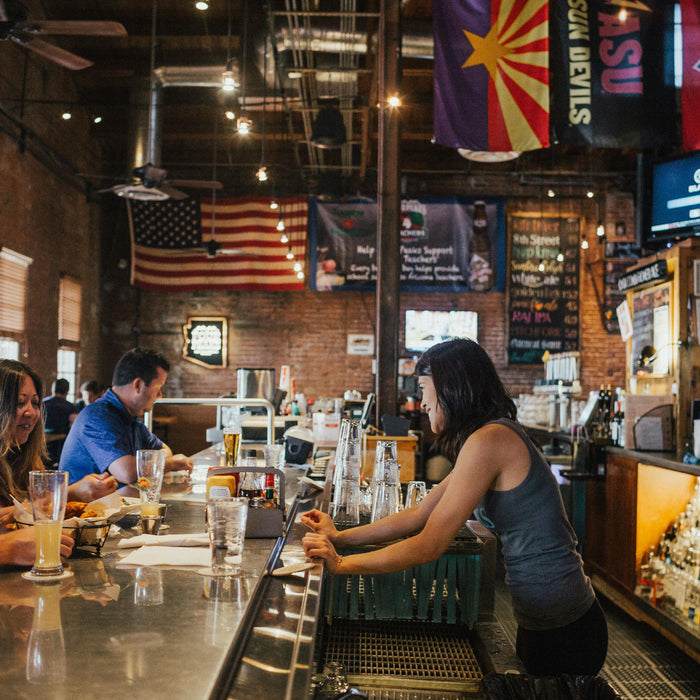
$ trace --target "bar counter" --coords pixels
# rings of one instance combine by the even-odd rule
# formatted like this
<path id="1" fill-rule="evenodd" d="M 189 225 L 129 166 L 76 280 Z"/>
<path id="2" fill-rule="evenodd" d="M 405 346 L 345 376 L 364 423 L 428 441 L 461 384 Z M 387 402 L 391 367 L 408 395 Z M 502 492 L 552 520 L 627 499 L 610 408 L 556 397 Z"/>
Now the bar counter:
<path id="1" fill-rule="evenodd" d="M 22 578 L 23 567 L 0 567 L 0 623 L 3 651 L 2 687 L 8 697 L 107 698 L 141 697 L 156 698 L 195 698 L 226 697 L 232 673 L 262 598 L 260 591 L 272 577 L 265 575 L 278 559 L 283 538 L 246 539 L 241 576 L 219 579 L 198 574 L 196 568 L 120 566 L 120 560 L 134 549 L 118 549 L 119 536 L 109 536 L 99 556 L 87 550 L 75 550 L 67 563 L 74 576 L 57 582 L 35 583 Z M 168 504 L 168 533 L 203 533 L 205 529 L 205 491 L 201 475 L 206 474 L 207 458 L 197 460 L 192 484 L 165 484 L 161 500 Z M 304 559 L 303 550 L 290 544 L 283 563 Z M 309 580 L 309 573 L 289 578 L 288 583 Z M 276 625 L 281 612 L 266 611 Z M 271 635 L 267 637 L 267 660 L 276 658 L 269 652 Z M 138 533 L 127 529 L 121 535 L 128 537 Z M 297 502 L 292 495 L 292 516 Z M 35 649 L 28 658 L 28 645 Z"/>

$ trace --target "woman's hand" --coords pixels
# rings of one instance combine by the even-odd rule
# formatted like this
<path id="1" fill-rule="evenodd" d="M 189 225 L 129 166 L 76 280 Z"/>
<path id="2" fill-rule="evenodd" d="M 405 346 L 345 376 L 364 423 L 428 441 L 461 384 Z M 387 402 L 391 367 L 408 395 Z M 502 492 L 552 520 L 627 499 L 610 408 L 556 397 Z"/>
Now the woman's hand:
<path id="1" fill-rule="evenodd" d="M 314 533 L 327 536 L 329 540 L 334 541 L 338 532 L 330 516 L 326 513 L 314 509 L 306 513 L 301 515 L 300 520 L 303 524 L 310 528 Z"/>
<path id="2" fill-rule="evenodd" d="M 302 543 L 306 556 L 315 561 L 324 560 L 327 571 L 331 573 L 338 573 L 343 560 L 343 557 L 337 553 L 333 545 L 326 535 L 311 533 L 307 533 L 303 538 Z"/>
<path id="3" fill-rule="evenodd" d="M 118 483 L 115 478 L 105 471 L 103 474 L 89 474 L 69 486 L 69 500 L 74 500 L 88 502 L 101 498 L 112 493 L 117 489 Z"/>
<path id="4" fill-rule="evenodd" d="M 26 566 L 34 565 L 36 550 L 34 528 L 28 527 L 0 535 L 0 564 L 12 564 Z M 69 557 L 73 549 L 74 541 L 70 535 L 62 532 L 60 543 L 60 554 L 62 559 Z"/>

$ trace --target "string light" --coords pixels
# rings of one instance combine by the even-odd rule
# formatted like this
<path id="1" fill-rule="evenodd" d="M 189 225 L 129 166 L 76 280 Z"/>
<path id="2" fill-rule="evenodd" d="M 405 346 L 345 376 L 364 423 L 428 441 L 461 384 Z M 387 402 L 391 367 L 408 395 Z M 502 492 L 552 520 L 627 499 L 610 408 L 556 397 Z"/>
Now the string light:
<path id="1" fill-rule="evenodd" d="M 289 260 L 293 260 L 294 258 L 294 254 L 291 250 L 291 249 L 287 252 L 286 257 Z"/>
<path id="2" fill-rule="evenodd" d="M 303 271 L 298 271 L 297 273 L 297 277 L 299 280 L 303 280 L 304 279 L 304 275 Z"/>
<path id="3" fill-rule="evenodd" d="M 297 272 L 301 271 L 301 264 L 300 262 L 296 262 L 293 267 L 294 271 Z"/>

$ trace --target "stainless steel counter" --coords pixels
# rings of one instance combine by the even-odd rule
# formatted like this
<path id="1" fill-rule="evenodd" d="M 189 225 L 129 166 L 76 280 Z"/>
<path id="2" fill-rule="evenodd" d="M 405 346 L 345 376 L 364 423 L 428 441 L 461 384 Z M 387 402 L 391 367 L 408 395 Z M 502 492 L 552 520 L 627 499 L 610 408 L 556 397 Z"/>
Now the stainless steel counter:
<path id="1" fill-rule="evenodd" d="M 126 567 L 119 562 L 131 549 L 117 549 L 118 537 L 109 537 L 100 556 L 79 551 L 67 561 L 74 576 L 61 582 L 36 584 L 21 578 L 22 568 L 0 567 L 0 636 L 2 647 L 2 688 L 7 697 L 108 698 L 196 698 L 225 697 L 238 658 L 261 600 L 261 591 L 271 577 L 264 574 L 277 558 L 283 539 L 246 539 L 241 576 L 229 579 L 216 579 L 198 574 L 195 568 L 145 567 Z M 203 474 L 207 463 L 219 461 L 213 450 L 196 461 L 201 468 L 192 485 L 164 484 L 162 500 L 169 503 L 167 519 L 171 533 L 205 531 Z M 66 678 L 45 683 L 28 681 L 50 667 Z M 277 587 L 286 588 L 291 582 L 274 580 Z M 266 637 L 267 663 L 271 647 Z M 37 669 L 34 660 L 41 660 L 43 666 Z M 29 644 L 36 652 L 27 655 Z M 269 610 L 271 618 L 280 613 Z M 285 562 L 293 560 L 286 553 Z"/>

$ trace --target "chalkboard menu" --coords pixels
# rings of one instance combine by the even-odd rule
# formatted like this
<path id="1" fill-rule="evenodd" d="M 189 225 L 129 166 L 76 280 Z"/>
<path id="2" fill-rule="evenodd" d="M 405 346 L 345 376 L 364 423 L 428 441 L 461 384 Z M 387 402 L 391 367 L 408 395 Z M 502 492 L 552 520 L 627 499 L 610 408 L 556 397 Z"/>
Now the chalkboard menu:
<path id="1" fill-rule="evenodd" d="M 510 363 L 525 364 L 541 363 L 545 351 L 552 353 L 579 350 L 579 240 L 580 222 L 578 218 L 548 218 L 516 215 L 509 218 L 510 245 L 508 291 L 509 309 L 509 327 L 508 358 Z"/>
<path id="2" fill-rule="evenodd" d="M 626 299 L 626 292 L 619 290 L 618 280 L 636 260 L 623 259 L 621 260 L 606 260 L 604 267 L 604 295 L 603 326 L 608 334 L 620 334 L 620 330 L 616 310 L 619 305 Z"/>

